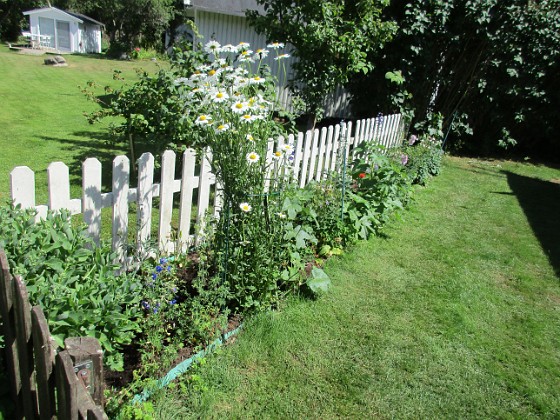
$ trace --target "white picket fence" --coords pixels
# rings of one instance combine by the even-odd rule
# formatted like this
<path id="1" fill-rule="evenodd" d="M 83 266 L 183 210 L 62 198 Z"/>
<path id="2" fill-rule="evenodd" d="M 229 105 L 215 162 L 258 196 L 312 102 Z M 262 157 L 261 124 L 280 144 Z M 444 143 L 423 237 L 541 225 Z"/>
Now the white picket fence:
<path id="1" fill-rule="evenodd" d="M 204 232 L 204 219 L 208 212 L 218 215 L 220 210 L 220 190 L 210 169 L 211 155 L 210 151 L 198 158 L 194 150 L 188 149 L 183 153 L 182 174 L 180 179 L 175 179 L 176 155 L 173 151 L 166 151 L 162 154 L 160 183 L 154 182 L 154 156 L 150 153 L 145 153 L 137 160 L 138 180 L 136 187 L 130 187 L 130 160 L 125 156 L 118 156 L 114 159 L 112 169 L 112 192 L 102 192 L 102 164 L 97 158 L 87 158 L 82 165 L 82 198 L 70 198 L 69 168 L 63 162 L 53 162 L 47 168 L 48 200 L 47 205 L 37 205 L 35 198 L 35 173 L 27 166 L 16 166 L 10 174 L 12 200 L 24 208 L 36 208 L 38 218 L 44 218 L 49 210 L 67 209 L 73 214 L 83 214 L 83 219 L 92 238 L 99 244 L 101 236 L 101 213 L 103 208 L 112 208 L 112 246 L 122 262 L 127 258 L 130 203 L 136 202 L 136 231 L 134 248 L 141 256 L 147 251 L 146 247 L 151 241 L 154 198 L 159 197 L 159 216 L 157 234 L 157 243 L 161 252 L 169 253 L 177 249 L 183 251 L 200 240 Z M 401 145 L 403 137 L 403 122 L 400 113 L 387 116 L 357 121 L 353 132 L 351 123 L 337 125 L 270 141 L 267 156 L 270 161 L 276 148 L 285 142 L 294 145 L 295 154 L 290 169 L 301 188 L 313 180 L 319 181 L 329 173 L 338 169 L 337 161 L 343 151 L 350 160 L 352 151 L 357 145 L 365 141 L 374 141 L 388 148 Z M 178 212 L 178 228 L 172 230 L 172 213 L 175 193 L 180 193 Z M 193 222 L 198 226 L 196 234 L 192 232 Z M 196 205 L 196 217 L 190 217 Z M 197 189 L 197 203 L 192 201 Z"/>

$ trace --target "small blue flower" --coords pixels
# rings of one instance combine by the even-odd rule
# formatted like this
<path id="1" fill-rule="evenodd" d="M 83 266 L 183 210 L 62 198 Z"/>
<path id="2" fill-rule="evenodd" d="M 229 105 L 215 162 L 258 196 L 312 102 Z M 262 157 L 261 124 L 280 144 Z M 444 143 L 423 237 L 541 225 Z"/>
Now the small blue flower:
<path id="1" fill-rule="evenodd" d="M 150 309 L 150 306 L 148 302 L 144 301 L 141 302 L 142 307 L 146 310 Z"/>
<path id="2" fill-rule="evenodd" d="M 160 260 L 160 264 L 164 264 L 167 263 L 168 260 L 165 258 L 161 258 Z"/>
<path id="3" fill-rule="evenodd" d="M 173 300 L 169 301 L 170 305 L 173 305 L 177 303 L 177 299 L 174 298 Z"/>
<path id="4" fill-rule="evenodd" d="M 169 266 L 167 266 L 167 271 L 170 272 L 171 271 L 171 267 Z"/>
<path id="5" fill-rule="evenodd" d="M 157 278 L 157 274 L 155 273 L 154 272 L 151 276 L 153 280 L 156 280 Z"/>
<path id="6" fill-rule="evenodd" d="M 156 272 L 158 272 L 158 273 L 162 271 L 163 269 L 164 268 L 160 265 L 157 265 L 156 268 Z"/>

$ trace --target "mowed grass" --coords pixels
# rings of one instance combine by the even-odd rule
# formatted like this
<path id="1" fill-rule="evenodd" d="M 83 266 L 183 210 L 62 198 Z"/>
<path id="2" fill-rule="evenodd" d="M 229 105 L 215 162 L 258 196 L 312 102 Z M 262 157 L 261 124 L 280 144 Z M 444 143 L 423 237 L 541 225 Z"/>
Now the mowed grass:
<path id="1" fill-rule="evenodd" d="M 68 63 L 67 67 L 46 66 L 42 63 L 47 55 L 35 56 L 18 54 L 4 46 L 0 46 L 0 202 L 10 199 L 9 174 L 15 166 L 29 166 L 36 174 L 37 204 L 46 204 L 48 195 L 46 180 L 46 168 L 52 161 L 63 161 L 70 169 L 73 198 L 79 198 L 81 193 L 81 162 L 89 157 L 97 157 L 108 170 L 115 155 L 126 154 L 126 147 L 107 144 L 107 122 L 90 125 L 82 114 L 100 109 L 98 105 L 87 100 L 78 87 L 85 87 L 88 81 L 94 81 L 102 87 L 106 85 L 117 87 L 121 84 L 113 80 L 113 70 L 120 69 L 128 82 L 136 80 L 135 68 L 142 68 L 150 72 L 156 71 L 156 64 L 150 61 L 133 62 L 110 60 L 91 56 L 69 55 L 64 56 Z M 103 89 L 98 89 L 98 94 L 103 95 Z"/>
<path id="2" fill-rule="evenodd" d="M 418 189 L 413 207 L 385 229 L 384 235 L 358 244 L 342 257 L 330 260 L 325 268 L 333 282 L 332 292 L 315 301 L 292 299 L 281 311 L 266 313 L 248 321 L 236 342 L 210 358 L 183 382 L 189 385 L 164 391 L 154 399 L 156 418 L 507 418 L 560 418 L 560 169 L 540 165 L 446 157 L 443 173 L 426 188 Z"/>

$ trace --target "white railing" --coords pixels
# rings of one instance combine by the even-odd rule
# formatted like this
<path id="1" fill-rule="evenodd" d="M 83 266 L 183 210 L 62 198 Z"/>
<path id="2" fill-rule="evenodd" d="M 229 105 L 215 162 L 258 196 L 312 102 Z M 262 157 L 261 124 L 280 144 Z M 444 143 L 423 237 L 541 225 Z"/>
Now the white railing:
<path id="1" fill-rule="evenodd" d="M 68 166 L 61 162 L 53 162 L 47 168 L 48 194 L 48 203 L 37 205 L 35 198 L 35 174 L 29 167 L 21 166 L 14 168 L 11 173 L 11 195 L 15 204 L 19 204 L 24 208 L 36 208 L 38 218 L 44 218 L 49 210 L 68 209 L 73 215 L 82 214 L 90 236 L 99 244 L 101 236 L 101 214 L 103 208 L 112 208 L 112 246 L 122 262 L 127 257 L 130 203 L 137 202 L 136 219 L 135 246 L 140 255 L 147 251 L 145 245 L 151 241 L 154 198 L 159 197 L 159 216 L 157 234 L 157 243 L 160 250 L 166 254 L 177 249 L 183 251 L 198 241 L 204 230 L 204 218 L 208 211 L 218 216 L 220 208 L 220 194 L 210 169 L 211 156 L 209 152 L 198 158 L 194 150 L 188 149 L 183 153 L 181 179 L 175 179 L 176 155 L 173 151 L 166 151 L 162 154 L 160 183 L 154 182 L 154 156 L 150 153 L 145 153 L 137 160 L 138 178 L 137 187 L 130 187 L 130 160 L 125 156 L 118 156 L 113 160 L 112 173 L 112 187 L 110 192 L 102 192 L 102 163 L 96 158 L 86 159 L 82 165 L 82 198 L 70 198 L 70 182 Z M 329 173 L 338 169 L 337 161 L 343 151 L 348 159 L 354 148 L 364 141 L 374 141 L 388 148 L 399 146 L 403 138 L 403 123 L 400 113 L 387 116 L 357 121 L 353 132 L 351 122 L 323 128 L 270 141 L 267 159 L 271 159 L 274 151 L 281 144 L 286 142 L 294 146 L 294 155 L 290 168 L 299 186 L 303 187 L 313 180 L 321 180 Z M 175 193 L 180 193 L 177 229 L 172 231 L 172 216 Z M 192 232 L 193 222 L 198 226 L 197 236 Z M 192 218 L 191 213 L 196 207 L 196 216 Z M 192 201 L 197 189 L 197 202 Z"/>

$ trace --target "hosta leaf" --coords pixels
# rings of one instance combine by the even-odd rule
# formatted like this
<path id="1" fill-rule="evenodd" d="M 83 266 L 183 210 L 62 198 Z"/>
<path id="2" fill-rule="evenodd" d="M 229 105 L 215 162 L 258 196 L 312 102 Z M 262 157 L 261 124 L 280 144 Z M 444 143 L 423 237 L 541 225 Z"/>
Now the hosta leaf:
<path id="1" fill-rule="evenodd" d="M 314 267 L 311 272 L 311 276 L 307 279 L 306 284 L 309 288 L 314 294 L 319 294 L 324 292 L 328 292 L 331 282 L 330 278 L 321 268 Z"/>

